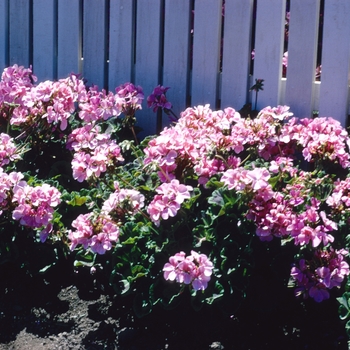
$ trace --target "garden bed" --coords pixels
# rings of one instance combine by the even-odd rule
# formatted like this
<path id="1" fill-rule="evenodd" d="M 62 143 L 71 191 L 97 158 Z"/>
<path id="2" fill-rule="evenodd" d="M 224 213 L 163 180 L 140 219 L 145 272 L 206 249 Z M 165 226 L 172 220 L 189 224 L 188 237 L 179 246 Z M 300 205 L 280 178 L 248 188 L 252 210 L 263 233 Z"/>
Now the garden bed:
<path id="1" fill-rule="evenodd" d="M 165 311 L 157 307 L 151 314 L 142 318 L 135 317 L 130 301 L 125 298 L 114 296 L 107 283 L 96 276 L 91 276 L 82 270 L 77 273 L 73 272 L 71 262 L 67 261 L 54 267 L 46 275 L 29 276 L 15 266 L 0 269 L 1 286 L 0 299 L 0 349 L 36 350 L 47 349 L 116 349 L 120 350 L 143 349 L 240 349 L 244 350 L 281 349 L 335 349 L 344 350 L 348 348 L 344 325 L 339 319 L 337 311 L 337 302 L 334 297 L 317 305 L 312 299 L 302 303 L 294 297 L 292 290 L 282 299 L 272 280 L 267 281 L 262 274 L 254 277 L 247 294 L 256 302 L 252 305 L 243 305 L 236 315 L 227 315 L 215 306 L 207 307 L 199 312 L 194 311 L 185 301 L 177 309 Z"/>

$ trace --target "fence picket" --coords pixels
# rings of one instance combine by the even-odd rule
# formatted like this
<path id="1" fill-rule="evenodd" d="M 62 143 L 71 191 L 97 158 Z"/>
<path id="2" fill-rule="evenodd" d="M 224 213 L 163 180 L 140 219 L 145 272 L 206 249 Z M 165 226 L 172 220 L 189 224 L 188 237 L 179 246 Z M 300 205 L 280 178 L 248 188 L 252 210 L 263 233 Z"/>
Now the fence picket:
<path id="1" fill-rule="evenodd" d="M 57 10 L 55 0 L 34 0 L 33 3 L 33 69 L 39 80 L 57 79 L 57 39 L 56 26 Z"/>
<path id="2" fill-rule="evenodd" d="M 154 87 L 158 85 L 160 81 L 161 35 L 161 0 L 145 0 L 137 2 L 137 19 L 136 42 L 135 84 L 143 87 L 145 96 L 148 96 L 153 91 Z M 139 125 L 143 130 L 143 131 L 140 135 L 154 134 L 157 127 L 157 117 L 151 109 L 148 109 L 146 105 L 140 114 Z"/>
<path id="3" fill-rule="evenodd" d="M 315 72 L 317 56 L 317 42 L 319 22 L 320 1 L 310 0 L 294 0 L 291 2 L 289 31 L 288 52 L 288 61 L 287 76 L 285 98 L 285 104 L 293 107 L 293 112 L 296 116 L 301 118 L 306 117 L 310 117 L 314 108 L 313 99 L 315 76 Z"/>
<path id="4" fill-rule="evenodd" d="M 106 16 L 106 0 L 84 0 L 83 5 L 83 67 L 82 69 L 84 77 L 88 80 L 88 85 L 96 85 L 101 88 L 106 86 L 107 55 L 106 46 L 107 25 Z"/>
<path id="5" fill-rule="evenodd" d="M 31 34 L 30 1 L 26 0 L 10 0 L 9 3 L 9 65 L 18 64 L 27 67 L 32 64 L 32 53 L 31 49 L 32 47 Z"/>
<path id="6" fill-rule="evenodd" d="M 255 47 L 254 70 L 254 79 L 264 79 L 264 91 L 260 92 L 259 95 L 257 110 L 269 105 L 274 106 L 280 103 L 281 97 L 281 83 L 282 67 L 283 45 L 283 39 L 284 33 L 286 5 L 285 1 L 277 0 L 258 0 L 257 5 Z"/>
<path id="7" fill-rule="evenodd" d="M 225 19 L 224 26 L 222 80 L 221 93 L 221 109 L 230 106 L 238 110 L 247 102 L 248 98 L 251 52 L 252 21 L 253 5 L 253 0 L 244 1 L 238 0 L 226 0 L 225 5 Z"/>
<path id="8" fill-rule="evenodd" d="M 320 93 L 319 116 L 332 116 L 339 121 L 345 126 L 347 121 L 348 109 L 349 66 L 349 57 L 350 7 L 350 1 L 345 1 L 329 0 L 325 2 L 322 54 L 322 69 Z"/>
<path id="9" fill-rule="evenodd" d="M 133 82 L 134 49 L 134 39 L 135 35 L 134 30 L 134 1 L 126 0 L 116 0 L 110 2 L 110 19 L 109 42 L 109 65 L 108 63 L 109 75 L 108 86 L 110 90 L 114 91 L 115 88 L 121 84 L 128 82 Z"/>
<path id="10" fill-rule="evenodd" d="M 194 15 L 193 61 L 192 78 L 192 87 L 191 92 L 192 96 L 191 105 L 205 104 L 209 103 L 211 108 L 215 109 L 217 105 L 219 81 L 219 63 L 221 40 L 222 0 L 203 0 L 195 2 Z"/>
<path id="11" fill-rule="evenodd" d="M 57 28 L 58 32 L 57 45 L 57 72 L 58 78 L 65 78 L 71 73 L 80 73 L 81 71 L 82 46 L 81 37 L 82 28 L 81 0 L 58 0 L 58 19 Z"/>
<path id="12" fill-rule="evenodd" d="M 190 43 L 190 31 L 191 11 L 190 2 L 187 0 L 179 0 L 175 1 L 169 0 L 165 2 L 164 38 L 164 53 L 163 76 L 163 82 L 164 86 L 171 87 L 167 93 L 168 100 L 173 104 L 173 110 L 176 115 L 179 115 L 186 105 L 189 88 L 189 74 L 188 69 L 189 65 Z M 163 115 L 162 125 L 168 125 L 169 121 L 167 116 Z"/>
<path id="13" fill-rule="evenodd" d="M 8 64 L 8 11 L 8 0 L 0 0 L 0 75 L 2 71 Z"/>

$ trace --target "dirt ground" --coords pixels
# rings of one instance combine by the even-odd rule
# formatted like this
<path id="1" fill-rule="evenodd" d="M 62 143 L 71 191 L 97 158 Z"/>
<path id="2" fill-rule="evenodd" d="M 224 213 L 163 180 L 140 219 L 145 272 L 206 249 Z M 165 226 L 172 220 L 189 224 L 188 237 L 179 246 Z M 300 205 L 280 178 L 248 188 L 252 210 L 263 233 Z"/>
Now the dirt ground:
<path id="1" fill-rule="evenodd" d="M 81 350 L 86 349 L 149 350 L 182 349 L 242 349 L 247 350 L 300 349 L 317 350 L 347 349 L 347 339 L 344 328 L 337 316 L 336 304 L 332 302 L 316 305 L 312 303 L 307 305 L 289 300 L 279 300 L 276 293 L 263 286 L 260 292 L 253 283 L 251 293 L 256 293 L 256 305 L 244 306 L 237 315 L 224 315 L 221 310 L 210 308 L 197 312 L 188 307 L 180 307 L 171 311 L 156 309 L 149 315 L 140 319 L 134 316 L 128 301 L 114 296 L 111 290 L 88 274 L 80 273 L 68 273 L 72 270 L 67 266 L 57 266 L 47 275 L 28 276 L 15 266 L 0 266 L 0 350 L 11 349 L 19 350 L 68 349 Z"/>

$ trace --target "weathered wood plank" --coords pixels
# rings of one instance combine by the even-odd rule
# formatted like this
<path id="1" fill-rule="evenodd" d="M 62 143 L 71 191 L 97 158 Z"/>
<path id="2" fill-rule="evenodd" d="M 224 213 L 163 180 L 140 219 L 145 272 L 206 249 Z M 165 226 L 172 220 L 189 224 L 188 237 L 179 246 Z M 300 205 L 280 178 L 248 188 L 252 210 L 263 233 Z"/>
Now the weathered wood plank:
<path id="1" fill-rule="evenodd" d="M 30 1 L 26 0 L 11 0 L 9 3 L 9 65 L 18 64 L 27 67 L 32 64 L 32 41 L 31 43 L 32 35 L 32 19 L 30 16 Z"/>
<path id="2" fill-rule="evenodd" d="M 107 63 L 106 38 L 107 31 L 106 0 L 84 0 L 83 5 L 83 75 L 88 81 L 88 85 L 97 85 L 100 89 L 107 85 L 106 77 Z"/>
<path id="3" fill-rule="evenodd" d="M 285 13 L 286 5 L 285 1 L 275 0 L 258 0 L 257 5 L 255 47 L 254 70 L 254 79 L 264 79 L 264 91 L 259 92 L 257 110 L 269 105 L 274 106 L 279 104 L 281 95 L 280 92 L 282 69 L 283 43 L 285 20 Z"/>
<path id="4" fill-rule="evenodd" d="M 7 67 L 9 62 L 8 63 L 9 44 L 8 39 L 9 31 L 8 4 L 8 0 L 0 0 L 0 74 L 1 74 L 3 70 Z"/>
<path id="5" fill-rule="evenodd" d="M 189 0 L 166 0 L 165 5 L 164 36 L 164 52 L 163 85 L 170 87 L 167 93 L 167 98 L 173 105 L 173 111 L 178 116 L 187 106 L 187 98 L 189 90 L 189 75 L 190 63 L 189 59 L 190 45 L 190 34 L 191 9 Z M 169 120 L 167 115 L 163 113 L 163 118 L 162 122 L 163 126 L 169 124 Z"/>
<path id="6" fill-rule="evenodd" d="M 248 102 L 249 80 L 251 53 L 252 22 L 253 8 L 253 0 L 248 0 L 244 1 L 238 0 L 226 0 L 225 5 L 223 50 L 222 82 L 221 91 L 221 107 L 225 108 L 229 106 L 233 107 L 238 110 Z"/>
<path id="7" fill-rule="evenodd" d="M 212 109 L 216 108 L 218 98 L 219 76 L 219 63 L 221 40 L 222 0 L 203 0 L 195 2 L 194 15 L 193 62 L 192 74 L 191 105 L 205 104 L 209 103 Z"/>
<path id="8" fill-rule="evenodd" d="M 285 98 L 285 104 L 289 105 L 295 116 L 302 118 L 312 116 L 315 74 L 317 55 L 317 42 L 319 22 L 320 1 L 310 0 L 293 0 L 291 3 L 288 48 L 288 59 L 287 76 Z"/>
<path id="9" fill-rule="evenodd" d="M 39 82 L 50 79 L 57 79 L 57 22 L 57 9 L 55 0 L 34 0 L 33 3 L 33 70 L 38 79 Z"/>
<path id="10" fill-rule="evenodd" d="M 113 0 L 110 4 L 110 20 L 109 43 L 109 63 L 108 67 L 109 71 L 108 78 L 108 86 L 110 90 L 114 91 L 115 88 L 121 84 L 133 81 L 134 53 L 135 40 L 134 21 L 134 1 L 130 0 Z"/>
<path id="11" fill-rule="evenodd" d="M 58 0 L 58 20 L 57 27 L 58 25 L 57 62 L 57 72 L 58 78 L 65 78 L 71 73 L 81 73 L 82 71 L 82 5 L 81 0 Z"/>
<path id="12" fill-rule="evenodd" d="M 137 2 L 137 18 L 136 45 L 135 80 L 135 84 L 142 86 L 146 98 L 160 82 L 161 42 L 161 0 L 145 0 Z M 147 108 L 146 103 L 144 103 L 144 108 L 138 115 L 139 126 L 144 130 L 139 136 L 154 134 L 157 128 L 157 116 L 151 109 Z"/>
<path id="13" fill-rule="evenodd" d="M 319 116 L 331 116 L 339 121 L 345 126 L 347 121 L 348 109 L 349 64 L 349 57 L 350 9 L 350 1 L 325 0 L 322 54 L 322 68 L 320 92 Z"/>

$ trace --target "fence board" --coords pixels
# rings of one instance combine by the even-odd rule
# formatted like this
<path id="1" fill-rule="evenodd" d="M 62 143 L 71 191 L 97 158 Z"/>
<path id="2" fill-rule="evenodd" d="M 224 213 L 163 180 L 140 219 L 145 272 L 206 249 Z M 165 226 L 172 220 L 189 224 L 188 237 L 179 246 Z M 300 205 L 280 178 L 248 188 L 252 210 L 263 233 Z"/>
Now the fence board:
<path id="1" fill-rule="evenodd" d="M 8 10 L 8 0 L 0 0 L 0 75 L 4 69 L 8 64 Z"/>
<path id="2" fill-rule="evenodd" d="M 254 75 L 254 79 L 264 79 L 264 91 L 260 92 L 259 95 L 257 110 L 269 105 L 274 106 L 280 103 L 281 95 L 280 93 L 282 69 L 283 43 L 286 3 L 280 0 L 258 0 L 257 5 L 256 32 L 255 41 Z"/>
<path id="3" fill-rule="evenodd" d="M 191 105 L 205 104 L 209 103 L 214 110 L 216 108 L 218 96 L 219 76 L 219 63 L 221 39 L 222 0 L 203 0 L 195 2 L 194 17 L 193 59 L 192 80 L 192 98 Z"/>
<path id="4" fill-rule="evenodd" d="M 33 70 L 39 81 L 42 81 L 50 79 L 57 79 L 57 34 L 56 29 L 57 19 L 57 8 L 55 0 L 34 0 L 33 3 Z"/>
<path id="5" fill-rule="evenodd" d="M 30 12 L 31 2 L 27 0 L 10 0 L 9 3 L 9 50 L 9 65 L 18 64 L 27 67 L 32 64 L 31 39 L 32 36 Z"/>
<path id="6" fill-rule="evenodd" d="M 135 83 L 142 86 L 146 98 L 160 82 L 160 58 L 161 54 L 160 50 L 161 46 L 161 0 L 144 0 L 137 2 L 137 18 L 136 41 Z M 139 126 L 142 126 L 143 132 L 139 134 L 142 137 L 148 134 L 154 134 L 157 127 L 157 117 L 151 109 L 149 109 L 145 106 L 141 113 L 139 113 Z"/>
<path id="7" fill-rule="evenodd" d="M 168 100 L 173 104 L 173 110 L 175 114 L 179 116 L 181 111 L 185 109 L 187 102 L 187 98 L 189 90 L 189 66 L 190 34 L 191 8 L 189 0 L 179 0 L 175 1 L 169 0 L 165 2 L 164 38 L 164 53 L 163 76 L 163 85 L 171 87 L 167 93 Z M 168 116 L 163 114 L 162 126 L 169 124 Z"/>
<path id="8" fill-rule="evenodd" d="M 253 0 L 244 1 L 238 0 L 226 0 L 225 5 L 224 39 L 222 75 L 221 98 L 221 107 L 224 108 L 230 106 L 239 109 L 247 102 L 250 79 L 249 81 L 251 53 L 252 20 L 253 6 Z"/>
<path id="9" fill-rule="evenodd" d="M 313 96 L 315 76 L 315 71 L 317 56 L 317 42 L 319 22 L 320 1 L 310 0 L 293 0 L 291 3 L 290 14 L 288 50 L 288 59 L 285 104 L 291 106 L 294 114 L 298 117 L 311 117 L 313 108 Z"/>
<path id="10" fill-rule="evenodd" d="M 59 78 L 65 78 L 71 73 L 81 73 L 82 44 L 81 40 L 82 28 L 81 0 L 58 0 L 58 18 L 57 29 L 58 33 L 57 44 L 57 73 Z"/>
<path id="11" fill-rule="evenodd" d="M 133 81 L 134 47 L 134 39 L 135 35 L 134 30 L 134 8 L 135 6 L 134 1 L 126 0 L 117 0 L 111 1 L 110 8 L 109 54 L 109 76 L 108 85 L 110 90 L 114 91 L 115 88 L 121 84 Z"/>
<path id="12" fill-rule="evenodd" d="M 96 85 L 101 88 L 106 86 L 106 68 L 107 63 L 106 40 L 107 21 L 106 20 L 106 0 L 84 0 L 83 5 L 83 72 L 84 78 L 88 78 L 88 85 Z"/>
<path id="13" fill-rule="evenodd" d="M 350 7 L 350 1 L 345 1 L 330 0 L 325 1 L 324 18 L 322 57 L 322 69 L 320 93 L 320 99 L 319 112 L 320 116 L 331 116 L 340 121 L 345 126 L 347 121 L 348 109 L 349 63 L 349 57 Z"/>

